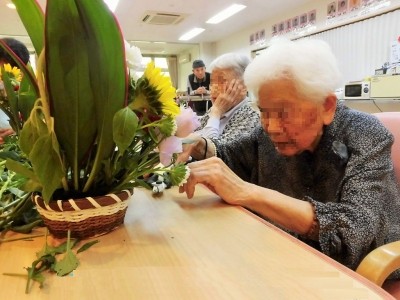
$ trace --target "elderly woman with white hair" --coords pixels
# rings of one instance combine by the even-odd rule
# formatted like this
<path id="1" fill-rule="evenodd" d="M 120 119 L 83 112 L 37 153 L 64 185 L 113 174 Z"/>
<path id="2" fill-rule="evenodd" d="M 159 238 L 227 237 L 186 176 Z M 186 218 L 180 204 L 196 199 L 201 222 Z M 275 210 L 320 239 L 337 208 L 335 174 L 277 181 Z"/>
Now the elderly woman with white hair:
<path id="1" fill-rule="evenodd" d="M 380 245 L 400 239 L 400 192 L 395 177 L 391 155 L 392 135 L 374 116 L 350 109 L 339 103 L 333 90 L 340 84 L 340 75 L 335 58 L 327 44 L 322 41 L 309 39 L 296 41 L 276 41 L 247 67 L 244 77 L 247 87 L 257 95 L 262 124 L 249 135 L 228 143 L 222 143 L 217 140 L 199 141 L 191 149 L 191 156 L 208 158 L 189 164 L 191 174 L 187 182 L 181 189 L 189 198 L 193 197 L 196 184 L 201 183 L 207 186 L 228 203 L 245 207 L 350 268 L 355 269 L 366 254 Z M 399 271 L 392 276 L 399 277 Z M 209 158 L 216 154 L 219 158 Z"/>
<path id="2" fill-rule="evenodd" d="M 244 84 L 243 77 L 246 68 L 251 60 L 245 55 L 233 53 L 228 53 L 218 57 L 210 64 L 211 74 L 211 82 L 210 87 L 212 106 L 208 112 L 201 118 L 201 124 L 196 133 L 206 138 L 217 138 L 223 142 L 237 139 L 242 135 L 249 132 L 259 124 L 259 114 L 251 106 L 247 94 L 247 90 Z"/>

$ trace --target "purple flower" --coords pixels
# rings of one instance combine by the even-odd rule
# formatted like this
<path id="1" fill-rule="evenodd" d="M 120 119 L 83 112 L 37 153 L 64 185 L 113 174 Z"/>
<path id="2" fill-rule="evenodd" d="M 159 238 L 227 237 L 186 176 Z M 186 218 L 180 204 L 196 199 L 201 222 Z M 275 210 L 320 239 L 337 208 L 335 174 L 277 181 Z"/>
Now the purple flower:
<path id="1" fill-rule="evenodd" d="M 182 137 L 182 138 L 187 136 L 200 126 L 200 122 L 197 115 L 196 114 L 191 108 L 187 108 L 181 107 L 180 109 L 180 113 L 176 118 L 177 130 L 175 134 L 178 137 Z"/>
<path id="2" fill-rule="evenodd" d="M 170 136 L 165 139 L 160 143 L 159 148 L 160 161 L 164 166 L 168 166 L 171 164 L 172 160 L 172 155 L 175 153 L 181 153 L 182 151 L 182 144 L 181 139 L 175 136 Z"/>

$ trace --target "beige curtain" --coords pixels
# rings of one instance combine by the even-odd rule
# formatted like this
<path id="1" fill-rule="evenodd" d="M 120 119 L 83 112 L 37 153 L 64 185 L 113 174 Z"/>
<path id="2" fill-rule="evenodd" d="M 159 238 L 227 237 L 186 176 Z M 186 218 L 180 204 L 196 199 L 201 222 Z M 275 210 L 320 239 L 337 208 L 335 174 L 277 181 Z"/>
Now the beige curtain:
<path id="1" fill-rule="evenodd" d="M 167 59 L 168 70 L 170 75 L 171 81 L 173 86 L 176 88 L 178 87 L 178 74 L 177 57 L 175 56 L 168 56 Z"/>

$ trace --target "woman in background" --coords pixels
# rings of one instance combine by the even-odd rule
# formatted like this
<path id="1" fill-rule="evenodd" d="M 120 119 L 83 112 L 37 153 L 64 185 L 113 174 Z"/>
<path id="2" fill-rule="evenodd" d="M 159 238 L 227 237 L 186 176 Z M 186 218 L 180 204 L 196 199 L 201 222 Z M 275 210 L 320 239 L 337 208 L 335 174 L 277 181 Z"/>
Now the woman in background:
<path id="1" fill-rule="evenodd" d="M 233 53 L 227 53 L 216 58 L 210 65 L 211 73 L 211 82 L 210 86 L 212 106 L 208 112 L 201 118 L 201 126 L 197 129 L 197 133 L 206 138 L 217 138 L 224 142 L 237 139 L 242 135 L 251 132 L 259 123 L 259 113 L 252 108 L 247 97 L 247 90 L 243 81 L 243 74 L 250 61 L 248 57 L 244 55 Z"/>

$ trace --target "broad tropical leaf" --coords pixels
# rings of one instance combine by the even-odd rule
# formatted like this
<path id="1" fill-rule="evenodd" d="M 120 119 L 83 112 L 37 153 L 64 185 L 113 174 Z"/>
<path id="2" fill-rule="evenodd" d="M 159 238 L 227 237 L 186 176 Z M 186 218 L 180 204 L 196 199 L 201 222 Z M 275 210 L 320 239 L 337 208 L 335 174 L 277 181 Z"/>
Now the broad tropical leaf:
<path id="1" fill-rule="evenodd" d="M 113 127 L 112 120 L 116 112 L 127 105 L 128 77 L 125 59 L 124 45 L 122 35 L 120 29 L 116 20 L 106 4 L 101 0 L 75 0 L 82 23 L 82 29 L 86 34 L 87 53 L 89 58 L 90 72 L 90 81 L 94 95 L 94 102 L 96 115 L 97 135 L 97 143 L 98 147 L 92 171 L 83 191 L 89 190 L 91 185 L 100 169 L 103 160 L 109 157 L 115 149 L 115 144 L 111 138 L 113 135 Z"/>
<path id="2" fill-rule="evenodd" d="M 79 191 L 79 183 L 80 165 L 95 142 L 97 130 L 97 120 L 91 81 L 91 77 L 89 57 L 100 49 L 90 49 L 87 45 L 88 37 L 83 27 L 82 21 L 78 14 L 74 0 L 48 0 L 47 5 L 45 28 L 46 66 L 46 80 L 49 96 L 51 114 L 54 118 L 55 132 L 61 148 L 65 150 L 65 154 L 74 175 L 74 188 Z"/>

